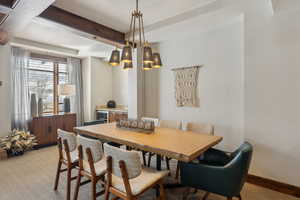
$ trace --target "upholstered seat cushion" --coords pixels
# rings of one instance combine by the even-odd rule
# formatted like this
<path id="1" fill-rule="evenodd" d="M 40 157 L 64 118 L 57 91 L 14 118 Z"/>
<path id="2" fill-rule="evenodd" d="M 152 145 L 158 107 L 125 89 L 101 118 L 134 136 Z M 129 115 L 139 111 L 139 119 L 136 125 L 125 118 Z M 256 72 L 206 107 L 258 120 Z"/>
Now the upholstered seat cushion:
<path id="1" fill-rule="evenodd" d="M 95 171 L 97 176 L 102 175 L 106 172 L 107 165 L 106 164 L 106 159 L 104 156 L 102 159 L 95 163 L 94 164 Z M 83 161 L 83 166 L 84 170 L 90 173 L 91 173 L 90 166 L 88 162 L 84 160 Z"/>
<path id="2" fill-rule="evenodd" d="M 76 162 L 77 160 L 78 162 L 78 153 L 75 149 L 74 151 L 70 152 L 71 162 L 72 163 Z M 67 159 L 66 153 L 64 150 L 63 153 L 64 154 L 63 157 L 66 161 Z"/>
<path id="3" fill-rule="evenodd" d="M 132 192 L 133 195 L 137 195 L 141 193 L 145 189 L 147 188 L 157 181 L 168 175 L 169 172 L 167 171 L 157 171 L 153 169 L 144 167 L 142 170 L 142 172 L 138 177 L 131 179 L 129 179 L 130 185 Z M 123 179 L 114 175 L 112 175 L 112 186 L 122 192 L 126 193 L 125 187 L 123 181 Z"/>

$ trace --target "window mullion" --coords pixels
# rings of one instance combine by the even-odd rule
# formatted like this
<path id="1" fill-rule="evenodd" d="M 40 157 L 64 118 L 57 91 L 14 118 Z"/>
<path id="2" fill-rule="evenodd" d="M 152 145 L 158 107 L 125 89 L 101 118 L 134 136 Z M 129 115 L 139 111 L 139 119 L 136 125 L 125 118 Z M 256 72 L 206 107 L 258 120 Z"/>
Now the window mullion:
<path id="1" fill-rule="evenodd" d="M 59 106 L 58 103 L 59 99 L 58 92 L 59 76 L 59 69 L 58 65 L 59 66 L 58 62 L 54 62 L 54 80 L 53 78 L 54 84 L 53 83 L 54 88 L 53 92 L 54 102 L 53 101 L 54 109 L 54 114 L 58 114 L 59 110 Z"/>

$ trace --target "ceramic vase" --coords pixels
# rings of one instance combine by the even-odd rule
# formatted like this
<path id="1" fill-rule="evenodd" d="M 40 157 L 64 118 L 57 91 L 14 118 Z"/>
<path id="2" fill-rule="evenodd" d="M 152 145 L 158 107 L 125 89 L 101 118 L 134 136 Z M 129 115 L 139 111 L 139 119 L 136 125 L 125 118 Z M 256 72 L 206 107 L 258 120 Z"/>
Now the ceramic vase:
<path id="1" fill-rule="evenodd" d="M 39 98 L 38 103 L 38 114 L 40 117 L 43 113 L 43 99 L 41 98 Z"/>
<path id="2" fill-rule="evenodd" d="M 36 94 L 33 93 L 32 95 L 31 93 L 30 104 L 31 117 L 36 117 L 38 116 L 37 105 Z"/>

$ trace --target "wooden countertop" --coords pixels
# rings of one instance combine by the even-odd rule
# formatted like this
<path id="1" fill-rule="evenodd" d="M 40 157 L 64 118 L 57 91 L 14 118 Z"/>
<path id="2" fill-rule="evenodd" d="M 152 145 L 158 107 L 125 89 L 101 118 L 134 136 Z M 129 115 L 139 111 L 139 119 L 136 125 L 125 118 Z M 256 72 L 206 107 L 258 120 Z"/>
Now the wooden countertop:
<path id="1" fill-rule="evenodd" d="M 96 111 L 105 111 L 120 112 L 128 112 L 128 111 L 127 107 L 123 106 L 118 106 L 115 108 L 109 108 L 103 105 L 99 106 L 96 106 Z"/>

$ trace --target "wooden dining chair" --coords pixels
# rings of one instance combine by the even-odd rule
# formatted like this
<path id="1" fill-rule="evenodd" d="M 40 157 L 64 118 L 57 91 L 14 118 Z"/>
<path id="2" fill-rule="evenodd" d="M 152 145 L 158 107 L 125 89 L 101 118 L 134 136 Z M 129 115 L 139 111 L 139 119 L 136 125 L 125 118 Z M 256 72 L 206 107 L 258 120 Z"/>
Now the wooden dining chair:
<path id="1" fill-rule="evenodd" d="M 77 200 L 80 186 L 81 186 L 91 181 L 91 192 L 92 200 L 96 200 L 96 197 L 104 194 L 104 190 L 97 193 L 96 190 L 96 185 L 99 181 L 102 186 L 105 186 L 104 178 L 106 171 L 106 158 L 105 160 L 102 147 L 102 143 L 98 140 L 91 139 L 80 136 L 77 136 L 78 142 L 79 169 L 75 191 L 74 196 L 74 200 Z M 82 177 L 88 178 L 88 181 L 81 182 Z"/>
<path id="2" fill-rule="evenodd" d="M 214 135 L 214 126 L 210 124 L 203 123 L 197 122 L 182 122 L 182 130 L 186 131 L 190 131 L 201 134 Z M 177 179 L 179 178 L 179 174 L 180 168 L 179 163 L 177 163 L 176 172 L 175 178 Z"/>
<path id="3" fill-rule="evenodd" d="M 161 128 L 168 128 L 177 129 L 181 129 L 181 121 L 171 120 L 161 120 L 160 119 L 158 127 L 159 126 Z M 148 157 L 148 166 L 149 168 L 151 164 L 151 160 L 154 155 L 155 155 L 154 153 L 150 153 Z M 171 159 L 166 157 L 165 159 L 166 165 L 168 170 L 170 170 L 170 161 Z"/>
<path id="4" fill-rule="evenodd" d="M 109 199 L 110 194 L 113 194 L 119 198 L 126 200 L 136 200 L 143 193 L 149 189 L 155 186 L 159 186 L 160 192 L 160 199 L 164 200 L 165 198 L 163 183 L 163 179 L 168 173 L 168 171 L 157 171 L 151 168 L 143 167 L 140 161 L 139 153 L 136 151 L 129 151 L 114 147 L 108 144 L 104 144 L 104 151 L 107 158 L 107 180 L 105 194 L 105 200 Z"/>
<path id="5" fill-rule="evenodd" d="M 76 179 L 76 177 L 71 177 L 72 171 L 72 170 L 78 166 L 78 160 L 76 148 L 77 147 L 76 136 L 74 133 L 69 132 L 58 129 L 57 131 L 58 137 L 58 142 L 57 140 L 59 153 L 59 158 L 56 175 L 54 189 L 56 191 L 58 187 L 60 175 L 63 172 L 67 171 L 67 189 L 66 200 L 70 200 L 71 186 L 71 181 Z M 63 164 L 67 168 L 63 169 L 61 168 Z"/>

